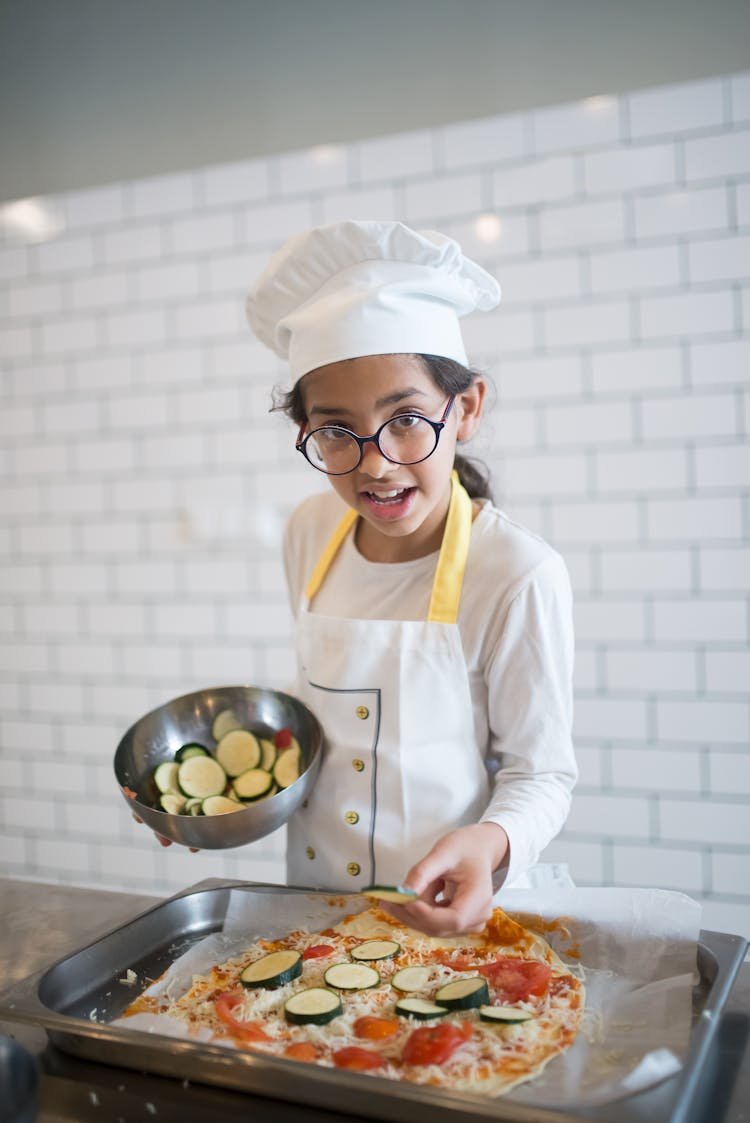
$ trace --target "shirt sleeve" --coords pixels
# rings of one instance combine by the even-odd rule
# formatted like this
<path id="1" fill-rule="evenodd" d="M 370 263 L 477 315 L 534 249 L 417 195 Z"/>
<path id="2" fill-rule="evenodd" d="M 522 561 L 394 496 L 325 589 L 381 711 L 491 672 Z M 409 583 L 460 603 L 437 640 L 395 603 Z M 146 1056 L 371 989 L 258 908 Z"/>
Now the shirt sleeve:
<path id="1" fill-rule="evenodd" d="M 495 888 L 506 882 L 510 884 L 532 866 L 545 846 L 556 836 L 566 820 L 578 772 L 572 742 L 572 679 L 574 650 L 571 588 L 566 568 L 560 556 L 554 553 L 538 566 L 511 601 L 502 630 L 486 669 L 490 732 L 489 763 L 497 768 L 491 798 L 481 820 L 501 824 L 510 839 L 509 855 L 496 874 Z"/>

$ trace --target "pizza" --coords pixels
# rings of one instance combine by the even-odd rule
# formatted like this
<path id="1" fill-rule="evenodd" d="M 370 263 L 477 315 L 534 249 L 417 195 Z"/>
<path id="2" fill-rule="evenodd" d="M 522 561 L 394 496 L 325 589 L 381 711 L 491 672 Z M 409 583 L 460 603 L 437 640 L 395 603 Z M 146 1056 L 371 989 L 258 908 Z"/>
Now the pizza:
<path id="1" fill-rule="evenodd" d="M 533 1077 L 574 1041 L 583 1014 L 584 988 L 578 975 L 562 962 L 544 938 L 497 908 L 480 934 L 449 938 L 429 937 L 403 926 L 376 905 L 344 916 L 337 924 L 313 933 L 299 928 L 278 939 L 259 939 L 240 954 L 194 977 L 188 990 L 177 998 L 164 991 L 150 1003 L 147 994 L 131 1004 L 125 1014 L 160 1013 L 181 1021 L 188 1036 L 312 1064 L 368 1073 L 390 1079 L 496 1096 Z"/>

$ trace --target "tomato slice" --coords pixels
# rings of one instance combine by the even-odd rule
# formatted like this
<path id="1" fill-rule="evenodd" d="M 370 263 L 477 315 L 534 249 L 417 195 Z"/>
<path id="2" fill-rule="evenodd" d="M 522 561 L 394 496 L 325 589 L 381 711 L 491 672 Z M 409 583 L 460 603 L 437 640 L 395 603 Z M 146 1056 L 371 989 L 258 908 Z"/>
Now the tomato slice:
<path id="1" fill-rule="evenodd" d="M 348 1046 L 340 1049 L 333 1053 L 332 1058 L 334 1066 L 354 1071 L 371 1071 L 383 1067 L 386 1062 L 380 1055 L 370 1050 L 357 1046 Z"/>
<path id="2" fill-rule="evenodd" d="M 416 1065 L 439 1064 L 445 1063 L 461 1045 L 470 1039 L 473 1031 L 470 1024 L 466 1022 L 459 1026 L 449 1023 L 442 1023 L 436 1026 L 426 1026 L 415 1029 L 407 1040 L 403 1053 L 403 1058 L 407 1063 Z"/>
<path id="3" fill-rule="evenodd" d="M 308 1062 L 316 1062 L 318 1053 L 314 1045 L 308 1042 L 295 1042 L 286 1047 L 284 1051 L 285 1056 L 296 1060 Z"/>
<path id="4" fill-rule="evenodd" d="M 259 1042 L 272 1042 L 272 1038 L 257 1023 L 241 1021 L 235 1017 L 234 1012 L 239 1004 L 243 1001 L 243 992 L 237 990 L 220 993 L 215 1000 L 215 1008 L 217 1015 L 223 1024 L 231 1031 L 232 1035 L 248 1043 Z"/>
<path id="5" fill-rule="evenodd" d="M 285 727 L 275 733 L 274 738 L 274 745 L 279 750 L 287 748 L 291 745 L 293 737 L 291 729 Z"/>
<path id="6" fill-rule="evenodd" d="M 331 945 L 323 944 L 319 944 L 310 946 L 302 952 L 302 956 L 303 960 L 313 959 L 323 957 L 333 953 L 334 949 Z"/>
<path id="7" fill-rule="evenodd" d="M 400 1023 L 397 1019 L 368 1015 L 364 1015 L 355 1020 L 353 1030 L 357 1037 L 370 1040 L 381 1040 L 391 1037 L 399 1032 Z"/>
<path id="8" fill-rule="evenodd" d="M 533 960 L 527 960 L 504 957 L 499 957 L 490 963 L 479 966 L 476 970 L 489 981 L 496 993 L 497 997 L 510 1004 L 527 1000 L 532 996 L 541 996 L 546 992 L 551 974 L 549 965 Z"/>

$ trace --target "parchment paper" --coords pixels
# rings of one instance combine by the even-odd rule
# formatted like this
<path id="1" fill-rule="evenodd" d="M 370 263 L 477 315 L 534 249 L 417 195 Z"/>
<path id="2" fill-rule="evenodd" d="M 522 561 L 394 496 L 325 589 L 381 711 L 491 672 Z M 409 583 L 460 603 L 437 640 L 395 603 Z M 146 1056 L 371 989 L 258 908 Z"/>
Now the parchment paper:
<path id="1" fill-rule="evenodd" d="M 533 928 L 542 918 L 539 930 L 566 962 L 582 976 L 586 989 L 586 1011 L 582 1029 L 572 1047 L 550 1063 L 540 1077 L 513 1090 L 506 1098 L 527 1104 L 565 1107 L 601 1104 L 646 1089 L 676 1072 L 688 1050 L 701 906 L 682 894 L 652 889 L 560 888 L 500 890 L 495 903 Z M 314 932 L 369 904 L 364 898 L 279 892 L 260 896 L 249 886 L 248 891 L 233 890 L 222 933 L 209 936 L 184 954 L 146 993 L 176 998 L 191 986 L 193 975 L 206 973 L 212 966 L 240 953 L 258 937 L 274 938 L 302 926 Z M 183 1023 L 163 1015 L 140 1014 L 114 1022 L 124 1028 L 206 1041 L 209 1035 L 190 1035 Z"/>

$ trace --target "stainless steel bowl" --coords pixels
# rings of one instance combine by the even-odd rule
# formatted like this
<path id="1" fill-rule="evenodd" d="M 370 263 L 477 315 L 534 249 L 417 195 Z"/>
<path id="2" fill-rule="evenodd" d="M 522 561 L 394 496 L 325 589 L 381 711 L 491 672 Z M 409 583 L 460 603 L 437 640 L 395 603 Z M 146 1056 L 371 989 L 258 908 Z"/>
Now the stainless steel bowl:
<path id="1" fill-rule="evenodd" d="M 200 849 L 227 849 L 250 843 L 271 833 L 284 824 L 305 798 L 315 780 L 320 763 L 323 737 L 321 727 L 312 713 L 299 700 L 281 692 L 250 686 L 226 686 L 202 690 L 179 697 L 148 713 L 130 728 L 119 743 L 114 760 L 115 775 L 129 809 L 140 817 L 152 830 L 176 843 Z M 199 742 L 211 750 L 215 744 L 211 732 L 213 721 L 223 710 L 232 710 L 243 727 L 266 737 L 283 728 L 290 728 L 300 744 L 303 770 L 298 780 L 276 794 L 230 814 L 211 816 L 172 815 L 156 807 L 158 794 L 153 783 L 153 772 L 160 763 L 173 760 L 177 749 L 189 742 Z"/>
<path id="2" fill-rule="evenodd" d="M 0 1037 L 0 1123 L 33 1123 L 37 1116 L 39 1069 L 36 1059 L 28 1050 L 12 1037 L 4 1035 Z"/>

